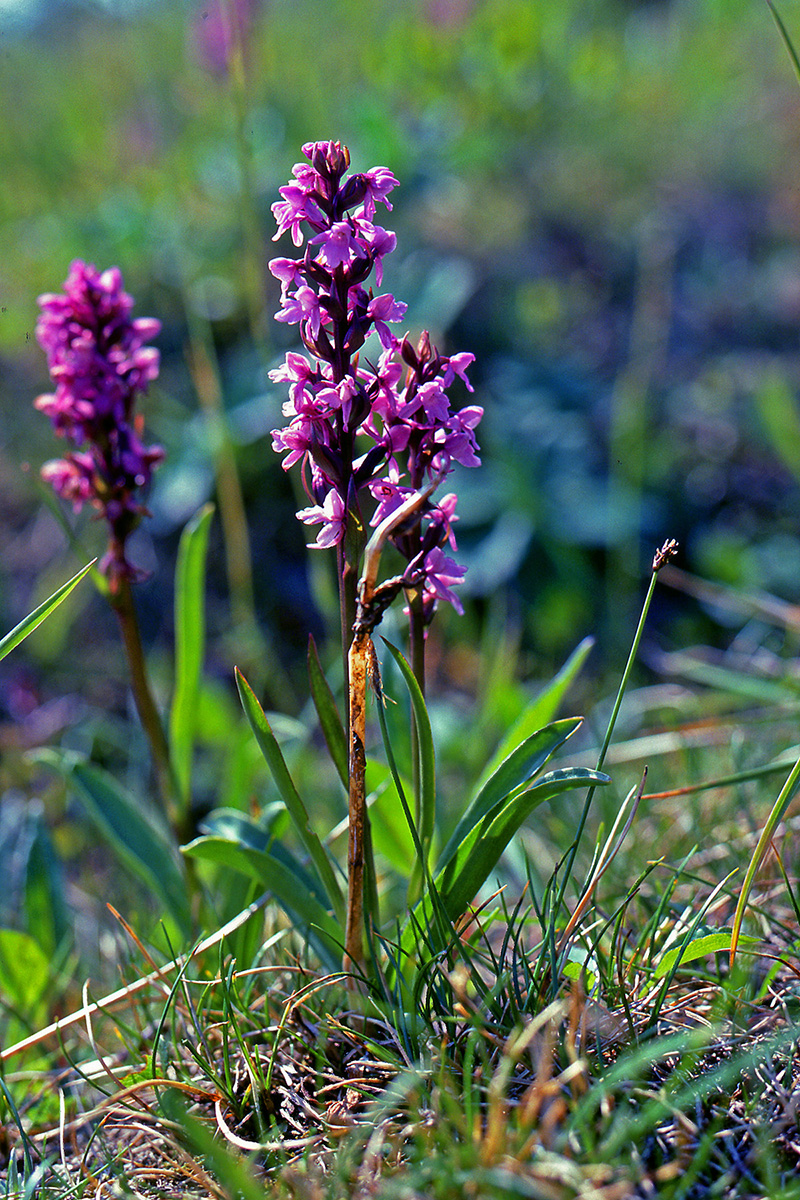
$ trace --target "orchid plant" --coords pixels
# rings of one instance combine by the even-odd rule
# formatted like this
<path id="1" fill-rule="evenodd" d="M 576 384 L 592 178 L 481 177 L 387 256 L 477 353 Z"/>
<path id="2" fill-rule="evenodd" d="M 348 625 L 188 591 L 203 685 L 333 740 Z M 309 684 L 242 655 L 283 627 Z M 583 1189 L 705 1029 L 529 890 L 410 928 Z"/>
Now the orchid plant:
<path id="1" fill-rule="evenodd" d="M 107 593 L 119 623 L 129 665 L 133 696 L 151 748 L 161 797 L 174 825 L 180 825 L 167 740 L 149 681 L 130 584 L 147 576 L 129 560 L 128 540 L 148 511 L 141 498 L 164 454 L 161 446 L 142 444 L 143 420 L 135 405 L 159 373 L 160 352 L 148 343 L 160 333 L 161 323 L 155 318 L 132 317 L 133 299 L 125 292 L 122 275 L 116 266 L 102 271 L 78 259 L 72 263 L 62 292 L 39 296 L 40 313 L 35 336 L 45 352 L 55 391 L 38 397 L 34 405 L 51 419 L 55 432 L 72 447 L 61 457 L 43 466 L 41 476 L 77 512 L 89 504 L 105 522 L 108 532 L 108 547 L 98 569 L 107 582 Z"/>
<path id="2" fill-rule="evenodd" d="M 304 157 L 273 207 L 278 239 L 289 233 L 297 255 L 274 258 L 268 268 L 282 286 L 278 321 L 298 326 L 305 353 L 290 351 L 270 379 L 287 387 L 286 424 L 271 435 L 286 470 L 299 465 L 309 503 L 296 514 L 302 523 L 318 528 L 311 550 L 335 550 L 347 712 L 346 733 L 312 645 L 309 662 L 312 693 L 328 744 L 348 794 L 347 900 L 294 784 L 263 710 L 243 677 L 237 673 L 242 702 L 311 862 L 311 874 L 264 830 L 260 836 L 242 820 L 209 823 L 207 835 L 186 848 L 187 853 L 231 863 L 267 882 L 296 921 L 305 925 L 324 959 L 333 965 L 343 949 L 343 966 L 355 987 L 377 962 L 378 888 L 371 842 L 367 792 L 366 719 L 370 682 L 397 797 L 409 825 L 417 857 L 409 872 L 409 914 L 391 973 L 399 978 L 417 954 L 419 929 L 425 927 L 422 943 L 435 953 L 450 945 L 455 929 L 517 829 L 534 806 L 564 790 L 607 779 L 595 772 L 563 769 L 533 781 L 580 720 L 551 722 L 578 658 L 535 710 L 545 728 L 522 726 L 520 740 L 504 746 L 485 772 L 435 867 L 432 858 L 436 828 L 435 757 L 425 698 L 425 636 L 440 602 L 463 611 L 456 589 L 466 570 L 454 560 L 457 495 L 438 492 L 456 465 L 480 466 L 475 431 L 484 412 L 478 405 L 456 406 L 452 391 L 458 382 L 470 390 L 471 353 L 443 355 L 425 330 L 415 343 L 394 331 L 408 307 L 382 288 L 385 257 L 396 247 L 395 234 L 375 223 L 378 204 L 391 211 L 390 194 L 399 182 L 384 165 L 349 175 L 349 150 L 335 140 L 304 144 Z M 412 711 L 411 770 L 398 769 L 386 726 L 378 660 L 371 636 L 387 608 L 402 593 L 409 622 L 410 663 L 394 646 L 388 648 L 409 691 Z M 401 569 L 381 580 L 380 559 L 388 543 L 400 558 Z M 413 812 L 404 792 L 403 776 L 414 780 Z"/>
<path id="3" fill-rule="evenodd" d="M 281 307 L 275 319 L 298 325 L 308 356 L 291 352 L 270 378 L 289 384 L 289 398 L 283 409 L 289 425 L 272 433 L 274 450 L 285 454 L 284 469 L 300 462 L 310 505 L 296 514 L 303 523 L 320 526 L 315 547 L 336 547 L 343 646 L 347 652 L 344 675 L 349 688 L 349 878 L 345 963 L 360 964 L 363 958 L 363 878 L 369 834 L 364 785 L 366 671 L 376 669 L 369 636 L 387 605 L 402 591 L 407 595 L 414 671 L 424 693 L 424 637 L 440 599 L 463 611 L 454 587 L 466 573 L 442 548 L 456 546 L 453 528 L 457 498 L 452 492 L 435 502 L 434 493 L 456 464 L 479 466 L 474 430 L 484 413 L 477 405 L 454 411 L 448 391 L 458 376 L 472 390 L 466 374 L 473 355 L 442 356 L 424 331 L 416 347 L 389 328 L 404 318 L 407 306 L 388 292 L 376 294 L 368 282 L 382 283 L 384 258 L 396 247 L 395 234 L 374 223 L 378 202 L 391 209 L 388 197 L 398 181 L 385 166 L 347 176 L 349 153 L 339 142 L 315 142 L 302 147 L 307 162 L 294 166 L 294 182 L 280 189 L 283 199 L 272 206 L 278 227 L 275 239 L 290 231 L 296 248 L 307 247 L 299 258 L 275 258 L 268 267 L 281 284 Z M 405 562 L 401 574 L 377 584 L 378 557 L 388 539 Z M 363 349 L 371 333 L 376 334 L 378 358 L 373 363 Z M 376 528 L 366 554 L 368 527 Z"/>

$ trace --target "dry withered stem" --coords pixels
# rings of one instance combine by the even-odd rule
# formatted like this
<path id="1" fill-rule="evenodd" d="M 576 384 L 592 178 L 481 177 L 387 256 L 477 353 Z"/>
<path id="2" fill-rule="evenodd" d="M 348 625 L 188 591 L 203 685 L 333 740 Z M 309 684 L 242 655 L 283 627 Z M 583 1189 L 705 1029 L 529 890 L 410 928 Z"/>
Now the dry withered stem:
<path id="1" fill-rule="evenodd" d="M 358 610 L 348 656 L 349 704 L 348 890 L 343 970 L 350 973 L 350 989 L 358 989 L 357 975 L 364 962 L 364 896 L 365 842 L 368 835 L 365 777 L 366 761 L 365 753 L 367 682 L 374 669 L 375 654 L 371 634 L 391 599 L 403 585 L 402 578 L 377 586 L 377 575 L 381 552 L 390 534 L 419 511 L 440 482 L 439 476 L 428 487 L 415 493 L 377 527 L 365 550 L 363 571 L 359 586 Z"/>

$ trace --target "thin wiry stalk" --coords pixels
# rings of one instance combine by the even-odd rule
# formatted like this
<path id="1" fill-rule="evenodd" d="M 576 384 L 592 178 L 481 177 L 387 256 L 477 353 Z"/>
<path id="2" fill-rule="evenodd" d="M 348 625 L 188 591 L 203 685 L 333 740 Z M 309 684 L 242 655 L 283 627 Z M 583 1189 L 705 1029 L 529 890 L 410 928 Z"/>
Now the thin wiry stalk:
<path id="1" fill-rule="evenodd" d="M 636 658 L 654 593 L 659 571 L 674 553 L 678 545 L 673 542 L 668 542 L 655 554 L 650 581 L 626 663 L 620 682 L 596 765 L 598 772 L 602 769 L 612 738 L 618 715 Z M 596 788 L 593 784 L 588 790 L 576 833 L 567 856 L 555 910 L 556 914 L 561 910 L 577 852 L 581 841 Z"/>

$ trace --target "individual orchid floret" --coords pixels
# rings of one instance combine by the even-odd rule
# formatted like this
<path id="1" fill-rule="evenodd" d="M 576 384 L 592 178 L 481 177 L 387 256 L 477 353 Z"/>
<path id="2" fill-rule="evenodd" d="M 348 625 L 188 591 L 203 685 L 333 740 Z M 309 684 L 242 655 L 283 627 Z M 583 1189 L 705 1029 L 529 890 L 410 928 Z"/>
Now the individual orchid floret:
<path id="1" fill-rule="evenodd" d="M 344 501 L 336 490 L 331 488 L 322 505 L 314 505 L 299 511 L 297 515 L 300 520 L 306 524 L 321 524 L 322 528 L 315 542 L 309 545 L 313 548 L 327 548 L 337 545 L 344 537 L 346 522 L 346 513 Z"/>
<path id="2" fill-rule="evenodd" d="M 460 615 L 464 613 L 463 606 L 457 594 L 452 588 L 462 583 L 467 569 L 445 555 L 441 549 L 437 547 L 428 552 L 424 559 L 424 573 L 423 602 L 432 612 L 438 600 L 442 599 L 450 603 Z"/>
<path id="3" fill-rule="evenodd" d="M 102 272 L 78 259 L 71 265 L 63 292 L 39 297 L 41 314 L 36 327 L 36 336 L 45 353 L 56 392 L 39 396 L 34 405 L 52 419 L 56 433 L 75 447 L 60 460 L 45 465 L 42 476 L 77 510 L 89 502 L 109 523 L 115 569 L 132 576 L 136 573 L 125 560 L 124 543 L 146 511 L 138 495 L 149 485 L 154 467 L 164 457 L 160 446 L 144 446 L 141 440 L 142 420 L 135 410 L 136 399 L 159 374 L 159 351 L 146 343 L 160 331 L 160 323 L 152 318 L 132 318 L 133 300 L 124 290 L 121 272 L 115 267 Z"/>

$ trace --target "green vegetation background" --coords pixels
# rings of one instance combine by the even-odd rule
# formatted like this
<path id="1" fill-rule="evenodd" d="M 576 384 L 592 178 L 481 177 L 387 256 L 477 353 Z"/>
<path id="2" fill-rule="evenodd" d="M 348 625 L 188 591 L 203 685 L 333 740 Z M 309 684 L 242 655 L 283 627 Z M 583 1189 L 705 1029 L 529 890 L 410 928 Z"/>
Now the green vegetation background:
<path id="1" fill-rule="evenodd" d="M 48 384 L 34 334 L 37 294 L 60 287 L 72 257 L 121 266 L 140 313 L 160 316 L 163 373 L 146 406 L 148 430 L 169 452 L 151 497 L 153 545 L 143 536 L 143 556 L 155 577 L 140 594 L 147 632 L 156 643 L 169 635 L 169 551 L 183 522 L 212 492 L 213 439 L 186 362 L 190 335 L 214 345 L 250 514 L 260 615 L 292 653 L 319 619 L 320 580 L 307 584 L 301 532 L 292 520 L 295 498 L 268 445 L 283 401 L 264 373 L 297 332 L 274 325 L 275 289 L 264 268 L 273 248 L 271 206 L 304 141 L 334 136 L 349 145 L 356 168 L 384 162 L 402 181 L 389 224 L 400 244 L 386 284 L 410 303 L 409 326 L 430 325 L 443 346 L 474 351 L 486 469 L 463 481 L 462 552 L 470 567 L 471 616 L 447 635 L 471 637 L 500 588 L 519 627 L 530 670 L 546 674 L 585 633 L 595 633 L 615 652 L 626 643 L 653 547 L 671 535 L 682 541 L 683 565 L 715 580 L 795 598 L 800 460 L 797 340 L 800 307 L 797 181 L 799 92 L 769 8 L 752 0 L 635 3 L 630 0 L 429 0 L 405 4 L 274 0 L 257 8 L 247 43 L 245 78 L 212 74 L 198 58 L 193 28 L 214 18 L 214 4 L 145 5 L 112 19 L 102 8 L 54 5 L 36 30 L 2 32 L 0 157 L 3 253 L 0 259 L 0 491 L 3 573 L 0 612 L 6 628 L 73 571 L 75 560 L 35 489 L 38 467 L 59 448 L 30 400 Z M 81 644 L 80 598 L 45 629 L 26 648 L 59 687 L 69 645 Z M 665 649 L 689 635 L 725 645 L 725 625 L 669 598 L 657 615 Z M 86 520 L 78 523 L 87 548 L 100 548 L 102 532 Z M 794 2 L 781 10 L 790 32 L 799 22 Z"/>

